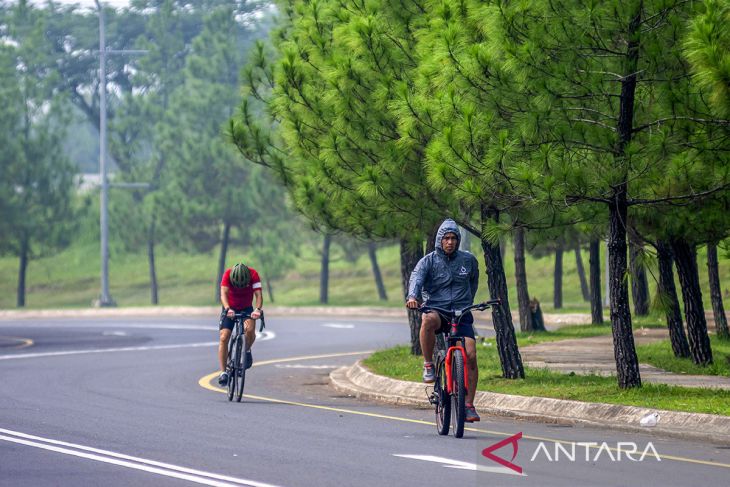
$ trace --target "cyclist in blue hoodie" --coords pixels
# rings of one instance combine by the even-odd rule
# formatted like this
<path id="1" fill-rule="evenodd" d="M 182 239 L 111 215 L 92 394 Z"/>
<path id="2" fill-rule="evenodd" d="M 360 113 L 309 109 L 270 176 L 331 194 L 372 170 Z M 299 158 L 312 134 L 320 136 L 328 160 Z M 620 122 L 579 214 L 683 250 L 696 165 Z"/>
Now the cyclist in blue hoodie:
<path id="1" fill-rule="evenodd" d="M 441 224 L 436 235 L 435 250 L 422 258 L 415 267 L 410 277 L 406 306 L 412 309 L 417 309 L 421 300 L 427 306 L 433 306 L 449 309 L 462 309 L 473 304 L 478 287 L 479 273 L 477 259 L 470 252 L 459 250 L 460 234 L 457 224 L 452 219 L 447 219 Z M 476 346 L 473 324 L 473 315 L 469 312 L 463 316 L 457 329 L 457 336 L 465 337 L 467 360 L 468 378 L 465 421 L 472 422 L 481 420 L 473 405 L 478 377 Z M 423 381 L 430 384 L 435 381 L 434 365 L 432 361 L 436 333 L 450 324 L 437 311 L 423 313 L 419 338 L 424 358 Z"/>

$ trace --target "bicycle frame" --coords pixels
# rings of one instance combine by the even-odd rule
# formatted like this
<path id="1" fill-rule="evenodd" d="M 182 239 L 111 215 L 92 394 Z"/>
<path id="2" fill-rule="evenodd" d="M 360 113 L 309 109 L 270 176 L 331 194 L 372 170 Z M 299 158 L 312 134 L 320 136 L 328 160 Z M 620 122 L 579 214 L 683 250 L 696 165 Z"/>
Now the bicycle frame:
<path id="1" fill-rule="evenodd" d="M 447 338 L 448 342 L 456 341 L 460 342 L 460 345 L 452 345 L 447 348 L 445 361 L 446 365 L 447 393 L 452 394 L 453 392 L 452 363 L 452 359 L 454 351 L 459 350 L 461 351 L 463 357 L 467 357 L 465 348 L 464 337 L 452 337 L 450 334 Z M 464 367 L 464 376 L 465 386 L 468 390 L 469 379 L 468 374 L 468 368 Z M 455 326 L 452 326 L 452 333 L 455 333 Z"/>
<path id="2" fill-rule="evenodd" d="M 427 305 L 420 308 L 425 312 L 437 311 L 441 319 L 447 319 L 449 326 L 445 329 L 439 328 L 437 349 L 434 353 L 435 369 L 436 378 L 433 390 L 428 396 L 429 402 L 435 406 L 437 432 L 441 435 L 447 435 L 453 419 L 453 433 L 456 438 L 463 437 L 466 412 L 466 397 L 468 393 L 469 380 L 466 349 L 466 338 L 462 336 L 456 336 L 459 324 L 464 314 L 472 309 L 484 310 L 499 303 L 499 299 L 465 307 L 461 310 L 450 310 Z"/>
<path id="3" fill-rule="evenodd" d="M 460 350 L 465 359 L 467 356 L 465 346 L 465 338 L 454 336 L 461 319 L 465 314 L 473 309 L 477 309 L 481 311 L 488 309 L 492 306 L 501 304 L 501 300 L 497 299 L 469 306 L 460 310 L 449 310 L 433 306 L 424 305 L 421 309 L 423 311 L 435 311 L 441 315 L 448 319 L 450 328 L 449 332 L 442 332 L 445 338 L 445 342 L 447 346 L 445 359 L 446 365 L 447 393 L 452 394 L 453 390 L 452 369 L 452 357 L 455 350 Z M 464 377 L 465 387 L 469 384 L 468 377 L 468 367 L 464 367 Z"/>
<path id="4" fill-rule="evenodd" d="M 251 346 L 247 342 L 244 324 L 247 319 L 252 319 L 249 313 L 239 312 L 234 314 L 234 328 L 229 339 L 228 348 L 228 355 L 226 363 L 226 369 L 230 375 L 228 385 L 228 398 L 230 402 L 235 395 L 237 403 L 241 401 L 245 382 L 246 369 L 251 364 L 247 364 L 246 355 L 246 349 Z M 265 324 L 263 313 L 260 316 L 261 324 L 260 331 L 263 331 Z"/>

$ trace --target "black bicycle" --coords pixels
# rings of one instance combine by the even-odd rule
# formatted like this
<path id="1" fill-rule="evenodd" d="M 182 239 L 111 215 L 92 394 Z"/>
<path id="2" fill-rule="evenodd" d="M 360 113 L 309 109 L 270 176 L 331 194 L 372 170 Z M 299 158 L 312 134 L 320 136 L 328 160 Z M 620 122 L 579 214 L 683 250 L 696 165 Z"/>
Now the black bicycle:
<path id="1" fill-rule="evenodd" d="M 424 306 L 420 309 L 425 312 L 436 311 L 449 321 L 450 328 L 438 334 L 433 356 L 436 378 L 433 391 L 428 397 L 430 403 L 435 406 L 438 435 L 447 435 L 453 419 L 453 433 L 456 438 L 463 437 L 466 411 L 466 401 L 468 378 L 466 364 L 465 337 L 455 336 L 458 324 L 465 313 L 474 309 L 481 311 L 488 309 L 494 305 L 499 305 L 501 301 L 497 299 L 469 306 L 460 310 L 449 310 L 432 306 Z"/>
<path id="2" fill-rule="evenodd" d="M 231 402 L 235 395 L 237 403 L 241 401 L 245 384 L 247 361 L 245 351 L 249 348 L 244 331 L 244 324 L 245 320 L 251 317 L 249 313 L 235 313 L 233 333 L 229 342 L 226 369 L 229 378 L 228 383 L 228 398 Z M 261 311 L 260 318 L 260 333 L 265 328 L 265 324 L 263 311 Z"/>

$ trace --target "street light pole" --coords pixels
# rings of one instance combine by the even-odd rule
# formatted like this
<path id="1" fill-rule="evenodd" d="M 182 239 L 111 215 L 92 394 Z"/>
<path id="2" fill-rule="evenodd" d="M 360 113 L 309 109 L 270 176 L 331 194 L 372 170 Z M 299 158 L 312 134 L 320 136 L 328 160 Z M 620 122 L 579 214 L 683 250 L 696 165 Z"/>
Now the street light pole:
<path id="1" fill-rule="evenodd" d="M 108 185 L 106 161 L 106 123 L 107 119 L 106 108 L 106 60 L 105 29 L 103 9 L 99 0 L 95 0 L 99 15 L 99 26 L 100 76 L 100 148 L 99 152 L 100 188 L 100 229 L 101 251 L 101 293 L 98 303 L 99 307 L 115 306 L 115 302 L 111 298 L 109 290 L 108 260 L 109 262 L 108 241 Z"/>
<path id="2" fill-rule="evenodd" d="M 99 307 L 111 307 L 116 305 L 110 294 L 109 287 L 108 210 L 108 192 L 111 185 L 108 180 L 106 159 L 107 129 L 106 84 L 106 54 L 145 54 L 147 50 L 107 50 L 105 43 L 105 25 L 102 5 L 99 0 L 95 0 L 99 18 L 99 44 L 100 66 L 100 81 L 99 85 L 100 95 L 100 118 L 99 129 L 100 133 L 99 154 L 100 188 L 100 224 L 101 268 L 101 294 L 95 305 Z M 147 188 L 151 185 L 145 183 L 127 183 L 114 185 L 129 188 Z"/>

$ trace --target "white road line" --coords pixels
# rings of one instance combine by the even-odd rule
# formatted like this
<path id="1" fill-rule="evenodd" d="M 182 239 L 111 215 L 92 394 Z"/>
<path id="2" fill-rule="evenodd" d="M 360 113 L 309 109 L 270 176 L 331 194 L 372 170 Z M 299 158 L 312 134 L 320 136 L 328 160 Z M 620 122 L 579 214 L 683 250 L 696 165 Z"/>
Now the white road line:
<path id="1" fill-rule="evenodd" d="M 217 323 L 209 325 L 176 325 L 172 324 L 168 325 L 151 323 L 145 324 L 107 323 L 91 323 L 69 322 L 55 322 L 51 325 L 42 321 L 22 324 L 24 328 L 47 328 L 51 326 L 54 328 L 98 328 L 102 327 L 125 328 L 154 329 L 191 330 L 215 331 L 218 327 Z M 8 324 L 4 323 L 0 327 L 16 326 L 15 323 Z"/>
<path id="2" fill-rule="evenodd" d="M 99 353 L 138 351 L 161 350 L 184 348 L 209 347 L 219 344 L 217 342 L 203 342 L 187 344 L 166 345 L 152 346 L 129 347 L 82 350 L 74 350 L 54 352 L 46 352 L 18 354 L 0 355 L 0 360 L 5 360 L 44 357 L 88 354 Z"/>
<path id="3" fill-rule="evenodd" d="M 525 474 L 520 474 L 506 467 L 493 467 L 455 460 L 437 456 L 427 455 L 392 454 L 397 457 L 433 462 L 441 464 L 443 467 L 484 472 L 521 476 L 528 476 Z"/>
<path id="4" fill-rule="evenodd" d="M 151 346 L 128 347 L 97 349 L 77 350 L 73 350 L 54 352 L 45 352 L 17 354 L 0 355 L 0 360 L 6 360 L 32 358 L 58 356 L 89 354 L 97 353 L 120 352 L 140 351 L 161 350 L 217 346 L 219 342 L 202 342 L 186 344 L 165 345 Z M 276 337 L 276 333 L 269 331 L 265 331 L 262 333 L 257 333 L 258 340 L 265 341 L 270 340 Z"/>
<path id="5" fill-rule="evenodd" d="M 206 485 L 223 487 L 228 486 L 277 487 L 271 484 L 217 474 L 123 454 L 36 436 L 0 428 L 0 432 L 11 436 L 0 434 L 0 440 L 16 443 L 78 457 L 138 470 Z"/>
<path id="6" fill-rule="evenodd" d="M 297 369 L 332 369 L 340 367 L 340 365 L 318 365 L 296 364 L 276 364 L 275 366 L 276 368 Z"/>
<path id="7" fill-rule="evenodd" d="M 355 328 L 355 325 L 353 324 L 330 323 L 329 323 L 325 323 L 320 326 L 338 329 L 351 329 Z"/>

